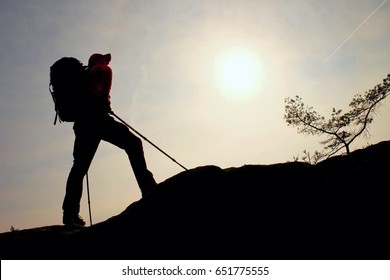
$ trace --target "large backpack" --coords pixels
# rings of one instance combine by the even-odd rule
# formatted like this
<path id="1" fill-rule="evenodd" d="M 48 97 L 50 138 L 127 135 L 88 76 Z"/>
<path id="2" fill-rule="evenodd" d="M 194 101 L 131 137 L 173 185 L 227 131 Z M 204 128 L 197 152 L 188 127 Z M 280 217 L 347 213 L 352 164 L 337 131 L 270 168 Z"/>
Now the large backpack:
<path id="1" fill-rule="evenodd" d="M 72 57 L 63 57 L 55 62 L 50 68 L 50 77 L 49 90 L 52 96 L 55 106 L 55 110 L 56 114 L 54 123 L 55 125 L 58 117 L 60 122 L 75 122 L 81 115 L 83 110 L 85 97 L 87 93 L 87 73 L 86 71 L 87 67 L 83 65 L 80 61 Z"/>

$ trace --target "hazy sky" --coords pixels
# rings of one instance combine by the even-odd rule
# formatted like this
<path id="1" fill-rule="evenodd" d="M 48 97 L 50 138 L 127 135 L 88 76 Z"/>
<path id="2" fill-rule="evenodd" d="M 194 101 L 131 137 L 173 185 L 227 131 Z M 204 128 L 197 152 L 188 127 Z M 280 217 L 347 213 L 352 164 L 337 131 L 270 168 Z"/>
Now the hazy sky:
<path id="1" fill-rule="evenodd" d="M 312 152 L 321 148 L 318 142 L 324 138 L 298 134 L 294 128 L 287 126 L 283 118 L 285 98 L 299 95 L 320 114 L 329 117 L 333 106 L 347 111 L 349 102 L 355 94 L 363 94 L 381 81 L 390 71 L 390 3 L 382 0 L 235 0 L 110 0 L 104 1 L 0 0 L 1 67 L 0 84 L 0 232 L 8 231 L 11 226 L 20 229 L 61 224 L 62 212 L 61 208 L 67 176 L 71 166 L 74 136 L 71 123 L 54 124 L 54 105 L 49 92 L 49 67 L 58 59 L 65 56 L 74 56 L 86 64 L 91 53 L 112 53 L 113 85 L 111 93 L 113 110 L 141 133 L 187 168 L 209 165 L 216 165 L 224 168 L 249 164 L 270 164 L 291 161 L 305 149 Z M 140 198 L 140 193 L 125 152 L 102 141 L 89 172 L 92 214 L 95 224 L 121 212 L 131 203 Z M 146 160 L 157 181 L 161 182 L 184 170 L 144 141 Z M 370 128 L 371 138 L 362 138 L 355 142 L 353 149 L 390 139 L 390 103 L 386 100 Z M 224 66 L 239 53 L 246 54 L 250 61 L 246 67 L 255 69 L 249 73 L 239 69 L 239 61 L 233 69 Z M 251 77 L 253 84 L 245 93 L 234 89 L 235 76 L 244 79 Z M 81 215 L 88 221 L 87 195 L 83 193 Z M 223 74 L 225 70 L 234 74 Z"/>

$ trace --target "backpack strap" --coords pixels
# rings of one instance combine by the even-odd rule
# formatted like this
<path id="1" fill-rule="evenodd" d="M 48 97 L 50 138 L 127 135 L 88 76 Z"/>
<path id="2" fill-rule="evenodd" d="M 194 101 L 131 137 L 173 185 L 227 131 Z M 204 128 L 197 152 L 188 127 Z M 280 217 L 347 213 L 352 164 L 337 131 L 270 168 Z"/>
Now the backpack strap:
<path id="1" fill-rule="evenodd" d="M 49 86 L 49 92 L 50 92 L 53 99 L 54 102 L 55 100 L 52 88 L 52 84 L 50 81 Z M 54 121 L 54 125 L 56 125 L 57 120 L 58 116 L 58 112 L 56 110 L 56 113 Z"/>
<path id="2" fill-rule="evenodd" d="M 56 112 L 54 121 L 54 125 L 56 125 L 57 120 L 58 116 L 58 112 Z"/>
<path id="3" fill-rule="evenodd" d="M 55 101 L 54 94 L 52 88 L 52 84 L 50 81 L 49 86 L 49 90 L 51 94 L 54 101 Z M 59 122 L 61 122 L 61 120 L 58 115 L 58 111 L 56 110 L 55 118 L 54 121 L 54 125 L 56 125 L 57 121 L 58 118 Z"/>

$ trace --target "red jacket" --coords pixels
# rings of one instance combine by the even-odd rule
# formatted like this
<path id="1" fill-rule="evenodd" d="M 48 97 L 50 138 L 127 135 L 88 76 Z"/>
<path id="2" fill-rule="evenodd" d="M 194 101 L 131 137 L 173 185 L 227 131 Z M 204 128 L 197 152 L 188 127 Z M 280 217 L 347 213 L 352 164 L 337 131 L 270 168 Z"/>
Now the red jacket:
<path id="1" fill-rule="evenodd" d="M 112 82 L 112 70 L 108 65 L 104 64 L 99 64 L 90 68 L 89 72 L 90 76 L 90 92 L 94 95 L 99 95 L 103 98 L 110 98 L 110 93 Z"/>
<path id="2" fill-rule="evenodd" d="M 110 99 L 110 93 L 112 82 L 112 70 L 107 64 L 101 63 L 91 67 L 89 70 L 89 90 L 92 96 L 96 103 L 97 108 L 94 108 L 101 112 L 107 113 L 111 111 L 110 104 L 111 104 Z"/>

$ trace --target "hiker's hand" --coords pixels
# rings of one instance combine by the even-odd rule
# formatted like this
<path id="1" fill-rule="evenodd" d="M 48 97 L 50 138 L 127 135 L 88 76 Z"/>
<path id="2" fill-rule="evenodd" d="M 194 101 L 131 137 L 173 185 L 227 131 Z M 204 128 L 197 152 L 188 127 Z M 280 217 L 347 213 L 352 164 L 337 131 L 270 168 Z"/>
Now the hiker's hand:
<path id="1" fill-rule="evenodd" d="M 104 108 L 105 112 L 111 113 L 112 111 L 111 106 L 111 102 L 108 100 L 106 100 L 105 105 L 104 103 L 105 109 Z"/>

